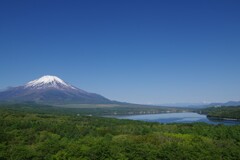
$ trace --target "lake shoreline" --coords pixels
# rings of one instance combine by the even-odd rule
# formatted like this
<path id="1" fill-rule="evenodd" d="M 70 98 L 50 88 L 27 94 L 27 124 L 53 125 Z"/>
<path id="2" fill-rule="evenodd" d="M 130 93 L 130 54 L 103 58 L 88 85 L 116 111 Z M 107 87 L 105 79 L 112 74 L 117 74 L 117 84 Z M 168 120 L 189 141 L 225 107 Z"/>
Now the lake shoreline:
<path id="1" fill-rule="evenodd" d="M 240 125 L 240 121 L 227 118 L 221 119 L 215 118 L 211 118 L 204 114 L 200 114 L 195 112 L 180 112 L 176 113 L 165 113 L 151 114 L 133 115 L 121 115 L 103 116 L 105 117 L 109 117 L 113 118 L 122 119 L 137 120 L 149 122 L 156 122 L 164 124 L 169 123 L 196 123 L 200 122 L 210 124 L 219 125 L 217 124 L 230 125 Z"/>
<path id="2" fill-rule="evenodd" d="M 240 119 L 232 118 L 224 118 L 220 117 L 212 116 L 207 115 L 207 118 L 219 120 L 233 121 L 240 121 Z"/>

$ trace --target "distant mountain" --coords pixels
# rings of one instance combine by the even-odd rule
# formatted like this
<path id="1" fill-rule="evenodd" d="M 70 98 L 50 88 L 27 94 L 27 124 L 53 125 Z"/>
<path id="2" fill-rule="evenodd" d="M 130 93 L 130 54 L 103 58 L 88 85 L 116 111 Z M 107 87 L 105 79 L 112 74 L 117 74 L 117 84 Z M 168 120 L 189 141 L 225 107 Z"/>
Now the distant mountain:
<path id="1" fill-rule="evenodd" d="M 22 86 L 14 87 L 12 87 L 4 91 L 0 92 L 0 101 L 3 102 L 33 102 L 47 104 L 72 104 L 76 103 L 83 104 L 107 104 L 112 103 L 112 101 L 98 94 L 92 93 L 87 92 L 71 85 L 65 82 L 61 79 L 55 76 L 51 76 L 47 75 L 38 79 L 31 81 L 26 84 Z"/>
<path id="2" fill-rule="evenodd" d="M 230 101 L 228 102 L 227 102 L 223 103 L 225 102 L 221 103 L 213 103 L 198 105 L 191 108 L 203 108 L 214 107 L 227 106 L 225 107 L 232 106 L 240 106 L 240 101 Z"/>
<path id="3" fill-rule="evenodd" d="M 240 106 L 240 101 L 228 101 L 230 102 L 220 103 L 175 103 L 165 104 L 161 104 L 162 106 L 175 107 L 191 108 L 205 108 L 210 107 L 225 106 Z"/>
<path id="4" fill-rule="evenodd" d="M 201 108 L 206 105 L 208 104 L 206 103 L 166 103 L 164 104 L 157 104 L 160 106 L 177 107 L 182 108 Z"/>
<path id="5" fill-rule="evenodd" d="M 230 102 L 222 103 L 212 103 L 207 105 L 208 107 L 215 106 L 240 106 L 240 101 L 228 101 Z"/>

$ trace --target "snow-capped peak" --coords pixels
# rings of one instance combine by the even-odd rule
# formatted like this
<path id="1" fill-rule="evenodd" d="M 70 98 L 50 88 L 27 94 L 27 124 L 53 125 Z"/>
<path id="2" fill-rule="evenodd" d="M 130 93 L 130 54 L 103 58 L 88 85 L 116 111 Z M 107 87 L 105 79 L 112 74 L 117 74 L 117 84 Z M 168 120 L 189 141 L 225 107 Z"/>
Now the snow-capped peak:
<path id="1" fill-rule="evenodd" d="M 56 83 L 60 83 L 64 85 L 67 85 L 64 81 L 59 78 L 55 76 L 46 75 L 38 79 L 31 81 L 28 83 L 26 84 L 33 85 L 41 84 Z"/>
<path id="2" fill-rule="evenodd" d="M 50 87 L 57 88 L 65 87 L 69 87 L 73 89 L 74 89 L 76 88 L 68 84 L 61 79 L 55 76 L 47 75 L 45 75 L 38 79 L 28 82 L 25 86 L 25 87 L 29 87 L 38 89 Z"/>

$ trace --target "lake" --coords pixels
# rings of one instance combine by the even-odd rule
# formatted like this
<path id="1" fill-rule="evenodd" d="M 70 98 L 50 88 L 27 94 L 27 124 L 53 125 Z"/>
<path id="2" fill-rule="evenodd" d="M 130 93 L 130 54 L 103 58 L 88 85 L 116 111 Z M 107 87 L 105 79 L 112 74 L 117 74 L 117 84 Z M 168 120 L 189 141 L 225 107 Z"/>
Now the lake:
<path id="1" fill-rule="evenodd" d="M 218 124 L 231 125 L 235 125 L 240 124 L 240 121 L 228 120 L 220 120 L 207 118 L 207 116 L 205 115 L 200 114 L 191 112 L 183 112 L 181 113 L 170 113 L 154 114 L 136 115 L 118 116 L 113 116 L 114 118 L 123 119 L 138 120 L 150 122 L 169 123 L 187 123 L 200 122 L 204 122 L 210 124 Z"/>

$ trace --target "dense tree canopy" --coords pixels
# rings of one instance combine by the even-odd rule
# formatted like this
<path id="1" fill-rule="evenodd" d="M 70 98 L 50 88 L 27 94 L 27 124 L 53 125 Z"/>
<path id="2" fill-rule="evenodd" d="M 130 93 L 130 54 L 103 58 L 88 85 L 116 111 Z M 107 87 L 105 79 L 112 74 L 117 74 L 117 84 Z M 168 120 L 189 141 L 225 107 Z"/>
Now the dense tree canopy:
<path id="1" fill-rule="evenodd" d="M 134 159 L 139 160 L 150 160 L 161 159 L 165 160 L 192 159 L 240 159 L 240 126 L 209 125 L 204 123 L 186 124 L 164 124 L 106 118 L 90 116 L 64 115 L 44 113 L 28 112 L 24 111 L 2 108 L 0 110 L 0 159 L 24 160 L 33 159 L 37 160 L 44 159 L 62 160 L 73 159 L 96 160 L 111 159 L 130 160 Z"/>

